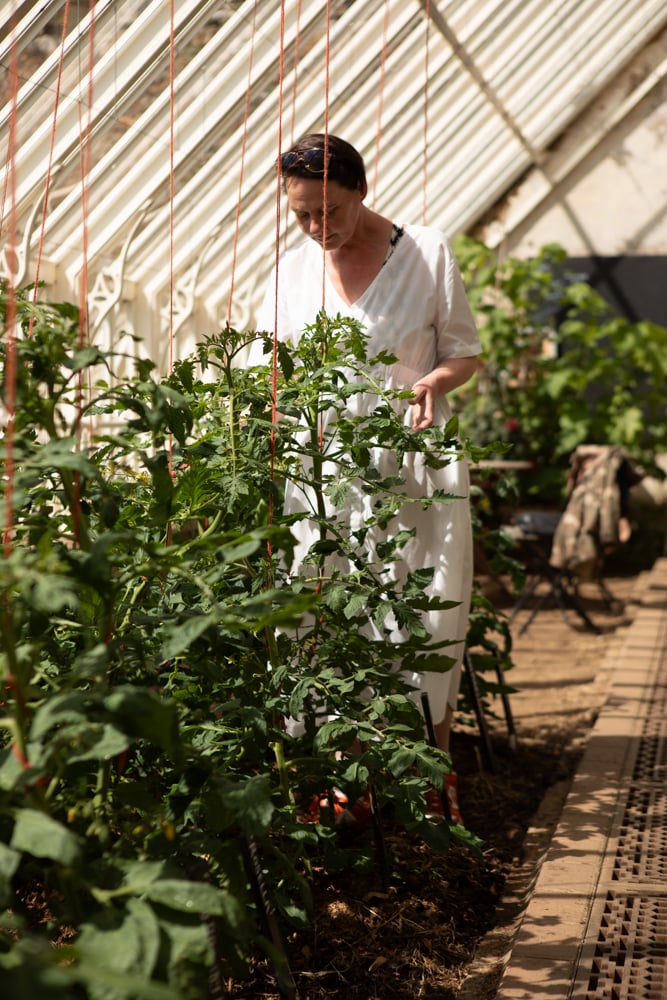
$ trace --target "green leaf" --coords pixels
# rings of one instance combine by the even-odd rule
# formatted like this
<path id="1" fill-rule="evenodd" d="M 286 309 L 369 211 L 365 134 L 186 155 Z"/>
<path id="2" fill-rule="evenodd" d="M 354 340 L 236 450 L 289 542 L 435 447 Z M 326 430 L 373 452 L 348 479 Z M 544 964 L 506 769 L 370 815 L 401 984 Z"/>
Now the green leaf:
<path id="1" fill-rule="evenodd" d="M 11 900 L 12 894 L 12 879 L 21 861 L 21 854 L 0 842 L 0 906 L 7 906 Z"/>
<path id="2" fill-rule="evenodd" d="M 74 582 L 60 574 L 51 574 L 44 572 L 31 581 L 30 594 L 30 603 L 37 610 L 46 614 L 61 611 L 68 608 L 75 608 L 79 602 Z"/>
<path id="3" fill-rule="evenodd" d="M 168 947 L 168 981 L 179 988 L 181 981 L 181 970 L 191 968 L 196 965 L 205 970 L 211 969 L 212 959 L 211 946 L 205 922 L 198 917 L 188 917 L 176 911 L 163 911 L 160 915 L 160 924 L 166 951 Z M 227 939 L 225 945 L 225 966 L 230 961 L 234 945 Z M 206 995 L 205 985 L 201 984 L 200 989 L 193 995 L 198 999 Z M 179 1000 L 184 1000 L 184 996 L 192 996 L 181 988 L 179 992 Z M 238 971 L 241 978 L 246 970 L 245 965 L 241 965 Z"/>
<path id="4" fill-rule="evenodd" d="M 336 583 L 331 586 L 326 588 L 324 600 L 326 604 L 333 612 L 342 611 L 347 601 L 347 587 L 342 583 Z"/>
<path id="5" fill-rule="evenodd" d="M 226 786 L 224 794 L 225 805 L 231 808 L 236 812 L 238 821 L 242 827 L 255 834 L 262 834 L 269 830 L 274 811 L 274 807 L 271 799 L 271 784 L 267 774 L 253 776 L 243 781 L 238 787 Z"/>
<path id="6" fill-rule="evenodd" d="M 74 353 L 71 365 L 72 371 L 77 372 L 98 363 L 103 363 L 105 359 L 105 355 L 97 347 L 91 346 L 86 346 L 79 349 Z"/>
<path id="7" fill-rule="evenodd" d="M 21 779 L 24 769 L 10 745 L 4 748 L 0 749 L 0 788 L 7 791 L 15 787 Z"/>
<path id="8" fill-rule="evenodd" d="M 563 393 L 571 390 L 572 384 L 572 377 L 570 369 L 553 372 L 545 379 L 544 388 L 551 398 L 555 400 L 560 399 Z"/>
<path id="9" fill-rule="evenodd" d="M 399 777 L 414 766 L 416 758 L 415 750 L 409 748 L 400 748 L 397 752 L 393 753 L 388 763 L 389 772 L 395 777 Z"/>
<path id="10" fill-rule="evenodd" d="M 329 484 L 325 492 L 329 498 L 333 507 L 337 509 L 342 507 L 345 503 L 350 492 L 350 484 L 343 479 L 339 481 Z"/>
<path id="11" fill-rule="evenodd" d="M 417 568 L 409 573 L 404 589 L 404 594 L 419 595 L 433 582 L 434 571 L 433 567 Z"/>
<path id="12" fill-rule="evenodd" d="M 131 741 L 126 734 L 110 724 L 97 723 L 84 725 L 66 733 L 73 745 L 67 759 L 67 763 L 76 763 L 88 760 L 104 761 L 116 758 L 131 746 Z"/>
<path id="13" fill-rule="evenodd" d="M 11 848 L 42 858 L 49 858 L 66 866 L 72 866 L 79 860 L 80 850 L 78 838 L 59 822 L 47 814 L 34 809 L 25 808 L 15 811 L 15 823 L 10 843 Z"/>
<path id="14" fill-rule="evenodd" d="M 96 1000 L 124 1000 L 128 996 L 122 976 L 129 974 L 145 982 L 150 981 L 158 957 L 160 946 L 160 929 L 157 917 L 152 907 L 145 901 L 131 898 L 120 918 L 113 910 L 103 913 L 94 921 L 83 923 L 77 942 L 77 950 L 82 967 L 97 971 L 91 974 L 98 984 L 95 992 Z"/>
<path id="15" fill-rule="evenodd" d="M 420 671 L 440 673 L 445 673 L 451 670 L 457 661 L 455 658 L 439 653 L 418 655 L 416 662 L 412 665 Z M 454 644 L 456 640 L 452 640 L 450 644 Z"/>
<path id="16" fill-rule="evenodd" d="M 166 660 L 172 659 L 182 654 L 209 629 L 217 624 L 219 620 L 219 615 L 211 613 L 207 613 L 190 617 L 182 622 L 170 624 L 165 630 L 167 637 L 161 646 L 161 657 Z"/>
<path id="17" fill-rule="evenodd" d="M 325 555 L 337 552 L 340 546 L 340 543 L 333 539 L 319 539 L 310 546 L 309 553 L 314 554 Z"/>
<path id="18" fill-rule="evenodd" d="M 434 822 L 429 820 L 425 820 L 418 825 L 417 830 L 431 849 L 435 852 L 445 855 L 449 850 L 451 845 L 452 835 L 450 828 L 447 823 L 438 821 Z"/>
<path id="19" fill-rule="evenodd" d="M 41 447 L 31 460 L 31 465 L 39 469 L 57 468 L 79 473 L 86 478 L 95 481 L 99 480 L 100 476 L 98 469 L 83 453 L 75 450 L 76 446 L 74 439 L 65 438 L 48 442 Z"/>
<path id="20" fill-rule="evenodd" d="M 87 677 L 97 674 L 103 675 L 106 670 L 109 663 L 110 656 L 108 643 L 98 643 L 90 649 L 84 651 L 76 657 L 73 664 L 74 672 L 80 676 Z"/>
<path id="21" fill-rule="evenodd" d="M 67 723 L 85 721 L 88 717 L 91 703 L 95 700 L 90 694 L 82 692 L 63 692 L 53 695 L 38 708 L 34 716 L 30 733 L 32 740 L 40 740 L 50 728 L 56 725 L 62 726 Z"/>
<path id="22" fill-rule="evenodd" d="M 254 554 L 258 551 L 264 540 L 260 533 L 255 534 L 239 535 L 234 539 L 228 541 L 218 549 L 218 558 L 226 563 L 230 563 L 246 559 Z"/>
<path id="23" fill-rule="evenodd" d="M 278 342 L 276 349 L 277 359 L 286 379 L 289 381 L 293 376 L 295 368 L 292 355 L 287 346 L 282 342 Z"/>
<path id="24" fill-rule="evenodd" d="M 366 607 L 367 601 L 367 596 L 365 593 L 353 594 L 344 609 L 345 618 L 350 619 L 363 612 Z"/>
<path id="25" fill-rule="evenodd" d="M 639 434 L 644 424 L 644 414 L 640 408 L 631 406 L 616 415 L 615 422 L 617 432 L 619 440 L 629 445 L 633 442 Z"/>
<path id="26" fill-rule="evenodd" d="M 208 883 L 171 879 L 162 879 L 152 883 L 146 888 L 145 895 L 151 901 L 181 912 L 193 914 L 209 914 L 225 918 L 232 928 L 243 921 L 243 912 L 237 900 L 228 893 Z"/>
<path id="27" fill-rule="evenodd" d="M 143 894 L 149 885 L 158 880 L 164 875 L 165 863 L 161 861 L 153 862 L 146 860 L 136 861 L 119 859 L 114 862 L 114 866 L 122 875 L 121 883 L 116 889 L 93 888 L 92 892 L 96 899 L 106 903 L 115 898 L 126 896 L 139 896 Z"/>
<path id="28" fill-rule="evenodd" d="M 166 701 L 146 689 L 125 686 L 116 689 L 104 699 L 105 708 L 114 716 L 115 725 L 124 732 L 138 739 L 145 739 L 161 747 L 169 753 L 174 753 L 179 743 L 177 707 L 173 702 Z"/>
<path id="29" fill-rule="evenodd" d="M 85 983 L 91 990 L 90 996 L 97 1000 L 145 1000 L 183 1000 L 182 990 L 156 981 L 150 981 L 140 976 L 119 971 L 97 963 L 89 963 L 86 959 L 71 969 L 71 981 Z M 32 1000 L 31 996 L 25 1000 Z"/>

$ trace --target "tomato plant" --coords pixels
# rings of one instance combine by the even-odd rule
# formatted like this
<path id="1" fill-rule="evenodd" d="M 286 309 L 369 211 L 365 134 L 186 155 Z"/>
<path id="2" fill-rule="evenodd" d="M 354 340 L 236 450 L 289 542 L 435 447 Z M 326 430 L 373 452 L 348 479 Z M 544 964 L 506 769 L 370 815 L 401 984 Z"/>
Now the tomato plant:
<path id="1" fill-rule="evenodd" d="M 212 973 L 239 977 L 258 948 L 285 974 L 280 942 L 259 919 L 258 888 L 283 927 L 301 926 L 309 918 L 308 868 L 317 855 L 333 868 L 346 860 L 330 823 L 301 823 L 300 810 L 311 796 L 336 785 L 355 798 L 372 780 L 380 802 L 435 849 L 446 850 L 453 834 L 476 848 L 474 836 L 425 819 L 425 794 L 430 782 L 441 789 L 451 761 L 425 741 L 421 716 L 394 664 L 397 650 L 382 631 L 364 628 L 393 614 L 408 627 L 402 662 L 448 670 L 446 650 L 431 647 L 418 617 L 430 568 L 418 568 L 403 582 L 391 570 L 406 540 L 398 535 L 384 548 L 382 581 L 336 514 L 350 488 L 363 488 L 375 498 L 373 518 L 386 527 L 407 498 L 401 476 L 379 481 L 367 454 L 370 440 L 397 453 L 420 449 L 431 463 L 457 460 L 456 424 L 413 435 L 396 415 L 394 395 L 374 380 L 362 331 L 351 321 L 321 316 L 294 351 L 280 346 L 275 381 L 271 361 L 248 368 L 239 362 L 256 335 L 227 329 L 207 339 L 166 378 L 145 358 L 82 344 L 77 310 L 68 304 L 34 304 L 29 293 L 16 296 L 17 330 L 7 329 L 6 296 L 0 302 L 5 330 L 0 385 L 6 417 L 2 442 L 5 557 L 0 568 L 0 666 L 3 684 L 0 763 L 0 967 L 11 997 L 201 998 Z M 315 502 L 309 516 L 318 527 L 312 574 L 290 570 L 297 515 L 284 513 L 283 494 L 289 482 L 306 485 Z M 375 392 L 378 405 L 363 421 L 350 418 L 345 404 L 354 393 Z M 286 732 L 284 719 L 299 716 L 304 724 L 299 736 Z M 336 416 L 322 439 L 324 413 Z M 36 924 L 34 894 L 44 900 Z"/>

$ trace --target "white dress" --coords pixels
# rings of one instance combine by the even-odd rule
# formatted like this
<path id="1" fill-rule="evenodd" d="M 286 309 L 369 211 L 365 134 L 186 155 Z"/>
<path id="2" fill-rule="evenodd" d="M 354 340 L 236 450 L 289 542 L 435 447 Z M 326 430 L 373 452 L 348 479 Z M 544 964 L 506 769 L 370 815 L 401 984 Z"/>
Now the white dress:
<path id="1" fill-rule="evenodd" d="M 369 338 L 367 354 L 370 358 L 384 350 L 400 359 L 382 372 L 389 386 L 408 389 L 445 359 L 478 355 L 481 347 L 456 260 L 445 236 L 433 228 L 407 225 L 389 258 L 364 293 L 351 306 L 339 295 L 328 278 L 323 278 L 322 248 L 311 239 L 284 253 L 278 265 L 277 337 L 295 344 L 306 326 L 312 324 L 322 307 L 329 316 L 351 317 L 359 321 Z M 456 608 L 425 613 L 422 620 L 433 641 L 457 640 L 457 644 L 443 649 L 444 654 L 457 658 L 457 665 L 447 673 L 406 674 L 406 679 L 420 691 L 427 692 L 434 724 L 443 720 L 447 703 L 455 707 L 459 689 L 460 665 L 467 628 L 472 580 L 472 541 L 470 520 L 468 469 L 463 461 L 454 462 L 442 469 L 428 469 L 420 453 L 408 453 L 401 466 L 411 495 L 419 499 L 440 489 L 462 498 L 450 504 L 434 503 L 425 510 L 418 504 L 406 504 L 398 518 L 392 521 L 389 530 L 416 529 L 402 552 L 402 576 L 415 569 L 434 568 L 433 580 L 427 591 L 445 600 L 461 602 Z M 351 529 L 366 521 L 371 501 L 361 490 L 350 494 L 345 514 Z M 257 320 L 257 329 L 273 331 L 276 316 L 274 272 Z M 293 530 L 298 539 L 294 565 L 304 564 L 308 546 L 316 539 L 308 521 L 300 521 Z M 289 512 L 309 508 L 308 497 L 290 488 L 285 503 Z M 385 449 L 375 449 L 374 459 L 383 474 L 391 474 L 394 456 Z M 435 407 L 434 423 L 445 424 L 452 414 L 446 396 L 440 396 Z M 375 406 L 375 398 L 354 396 L 351 403 L 355 413 Z M 412 425 L 411 403 L 407 400 L 396 402 L 404 411 L 405 423 Z M 366 541 L 366 558 L 373 561 L 376 538 Z M 396 627 L 390 638 L 399 644 L 404 638 Z M 382 371 L 373 367 L 374 377 Z"/>

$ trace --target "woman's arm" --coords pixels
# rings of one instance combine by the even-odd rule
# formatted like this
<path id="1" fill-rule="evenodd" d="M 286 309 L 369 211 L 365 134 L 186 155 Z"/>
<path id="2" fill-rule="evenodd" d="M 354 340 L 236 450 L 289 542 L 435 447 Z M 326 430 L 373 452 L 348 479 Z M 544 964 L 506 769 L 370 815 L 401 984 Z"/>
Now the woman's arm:
<path id="1" fill-rule="evenodd" d="M 424 429 L 432 425 L 435 401 L 440 396 L 465 383 L 470 379 L 477 369 L 478 357 L 451 358 L 443 362 L 413 385 L 414 400 L 412 404 L 413 419 L 412 430 L 418 430 Z"/>

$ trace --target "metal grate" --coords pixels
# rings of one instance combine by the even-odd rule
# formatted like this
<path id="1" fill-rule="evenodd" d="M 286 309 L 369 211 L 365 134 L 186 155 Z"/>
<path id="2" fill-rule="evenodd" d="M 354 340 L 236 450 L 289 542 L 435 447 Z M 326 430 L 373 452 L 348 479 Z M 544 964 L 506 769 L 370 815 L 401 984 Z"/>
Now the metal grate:
<path id="1" fill-rule="evenodd" d="M 667 1000 L 667 780 L 667 687 L 664 663 L 650 701 L 631 776 L 627 774 L 628 790 L 620 821 L 615 855 L 600 920 L 585 1000 Z"/>
<path id="2" fill-rule="evenodd" d="M 639 889 L 642 883 L 648 882 L 667 887 L 667 828 L 665 824 L 667 813 L 667 787 L 653 785 L 639 785 L 631 788 L 621 829 L 612 875 L 612 882 L 632 882 Z"/>
<path id="3" fill-rule="evenodd" d="M 667 776 L 667 686 L 664 681 L 656 686 L 645 722 L 643 733 L 638 752 L 633 777 L 634 781 L 664 781 Z"/>
<path id="4" fill-rule="evenodd" d="M 661 718 L 648 720 L 652 724 L 650 728 L 656 730 L 652 733 L 648 732 L 641 741 L 633 778 L 636 781 L 664 781 L 667 776 L 667 706 L 663 710 L 666 714 Z"/>
<path id="5" fill-rule="evenodd" d="M 585 1000 L 664 1000 L 667 996 L 667 896 L 655 897 L 608 894 L 602 918 L 597 947 Z"/>

